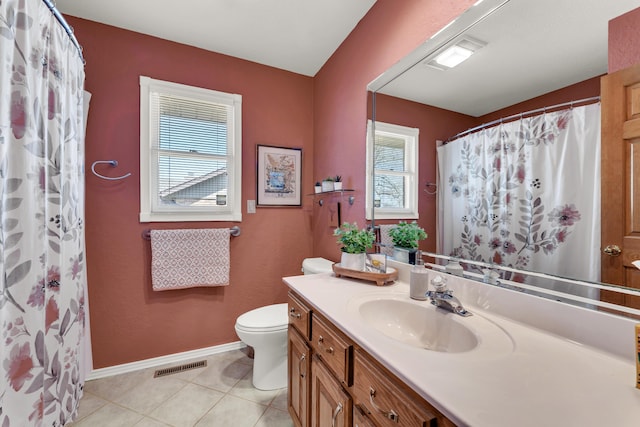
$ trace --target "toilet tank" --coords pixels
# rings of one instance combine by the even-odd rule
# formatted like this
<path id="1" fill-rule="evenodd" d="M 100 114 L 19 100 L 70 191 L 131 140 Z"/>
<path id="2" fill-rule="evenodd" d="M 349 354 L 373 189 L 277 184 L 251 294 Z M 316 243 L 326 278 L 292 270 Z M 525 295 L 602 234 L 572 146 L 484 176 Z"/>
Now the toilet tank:
<path id="1" fill-rule="evenodd" d="M 305 275 L 310 274 L 326 273 L 330 273 L 333 271 L 332 268 L 333 262 L 324 258 L 317 257 L 315 258 L 307 258 L 303 260 L 302 267 L 302 271 Z"/>

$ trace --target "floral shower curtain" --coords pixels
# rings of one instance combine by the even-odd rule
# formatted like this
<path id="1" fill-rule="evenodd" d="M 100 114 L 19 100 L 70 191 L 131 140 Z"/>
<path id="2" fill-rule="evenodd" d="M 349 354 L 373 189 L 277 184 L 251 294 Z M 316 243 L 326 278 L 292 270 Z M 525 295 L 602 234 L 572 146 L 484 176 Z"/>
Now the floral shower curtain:
<path id="1" fill-rule="evenodd" d="M 441 253 L 523 269 L 595 281 L 600 279 L 600 107 L 598 103 L 530 117 L 488 128 L 464 136 L 438 148 L 439 176 L 439 248 Z M 553 289 L 594 298 L 594 292 L 577 285 L 556 284 Z M 514 274 L 510 279 L 520 283 L 529 280 Z"/>
<path id="2" fill-rule="evenodd" d="M 83 103 L 84 65 L 69 37 L 41 0 L 1 0 L 0 5 L 0 228 L 0 264 L 2 283 L 0 298 L 0 323 L 2 334 L 0 349 L 0 426 L 60 426 L 72 421 L 81 397 L 86 367 L 85 353 L 86 277 L 84 246 L 84 138 Z"/>

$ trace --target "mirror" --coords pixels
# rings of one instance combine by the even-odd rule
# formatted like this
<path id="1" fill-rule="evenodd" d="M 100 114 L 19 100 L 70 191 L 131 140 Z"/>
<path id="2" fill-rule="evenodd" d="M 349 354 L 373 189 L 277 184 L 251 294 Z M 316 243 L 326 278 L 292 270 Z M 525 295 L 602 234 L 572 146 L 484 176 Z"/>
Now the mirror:
<path id="1" fill-rule="evenodd" d="M 420 128 L 420 170 L 426 167 L 427 173 L 421 173 L 419 204 L 420 223 L 429 233 L 428 250 L 435 252 L 435 218 L 438 201 L 431 185 L 436 182 L 436 164 L 435 141 L 448 139 L 465 130 L 508 116 L 561 103 L 599 96 L 601 76 L 608 72 L 608 24 L 610 20 L 640 6 L 640 0 L 620 0 L 612 1 L 588 0 L 581 2 L 578 8 L 573 0 L 486 0 L 473 6 L 449 25 L 388 70 L 370 84 L 370 120 Z M 459 67 L 443 70 L 434 67 L 433 58 L 464 35 L 481 46 L 472 57 Z M 411 122 L 411 115 L 406 113 L 408 103 L 417 103 L 432 117 L 427 127 Z M 402 111 L 403 115 L 393 114 Z"/>

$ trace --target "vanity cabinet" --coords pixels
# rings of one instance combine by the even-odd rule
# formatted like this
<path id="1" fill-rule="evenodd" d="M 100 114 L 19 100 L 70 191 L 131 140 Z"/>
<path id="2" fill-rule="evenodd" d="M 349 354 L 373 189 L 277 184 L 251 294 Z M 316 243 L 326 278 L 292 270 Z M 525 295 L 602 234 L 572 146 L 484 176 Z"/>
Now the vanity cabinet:
<path id="1" fill-rule="evenodd" d="M 329 321 L 320 314 L 312 311 L 302 298 L 290 291 L 289 296 L 289 376 L 288 409 L 296 427 L 392 427 L 454 427 L 454 425 L 422 398 L 391 373 Z"/>
<path id="2" fill-rule="evenodd" d="M 313 357 L 311 373 L 312 378 L 311 419 L 311 427 L 347 427 L 352 425 L 351 422 L 352 403 L 350 395 L 346 392 L 318 356 L 314 355 Z"/>
<path id="3" fill-rule="evenodd" d="M 425 403 L 421 403 L 417 396 L 411 396 L 407 387 L 390 377 L 388 373 L 383 371 L 382 367 L 376 366 L 369 356 L 360 349 L 355 352 L 353 397 L 355 403 L 380 427 L 404 425 L 409 426 L 438 426 L 435 410 Z"/>
<path id="4" fill-rule="evenodd" d="M 307 342 L 294 327 L 289 327 L 288 334 L 288 410 L 296 427 L 308 426 L 309 415 L 311 384 L 311 349 Z"/>

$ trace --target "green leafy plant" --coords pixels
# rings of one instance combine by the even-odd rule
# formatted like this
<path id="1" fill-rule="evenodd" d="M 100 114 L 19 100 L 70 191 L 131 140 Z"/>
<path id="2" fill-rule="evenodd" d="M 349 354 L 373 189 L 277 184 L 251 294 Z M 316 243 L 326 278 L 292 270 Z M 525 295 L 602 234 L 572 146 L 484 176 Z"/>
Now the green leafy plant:
<path id="1" fill-rule="evenodd" d="M 418 248 L 418 242 L 427 238 L 427 233 L 418 225 L 416 221 L 409 223 L 401 221 L 397 226 L 390 229 L 389 234 L 395 246 L 407 249 L 414 249 Z"/>
<path id="2" fill-rule="evenodd" d="M 323 181 L 330 182 L 334 182 L 334 177 L 326 177 L 328 178 L 324 178 Z"/>
<path id="3" fill-rule="evenodd" d="M 351 254 L 365 253 L 367 249 L 371 248 L 375 240 L 375 236 L 372 230 L 359 229 L 357 223 L 351 224 L 346 222 L 334 231 L 334 236 L 338 237 L 337 242 L 342 245 L 342 251 Z"/>

